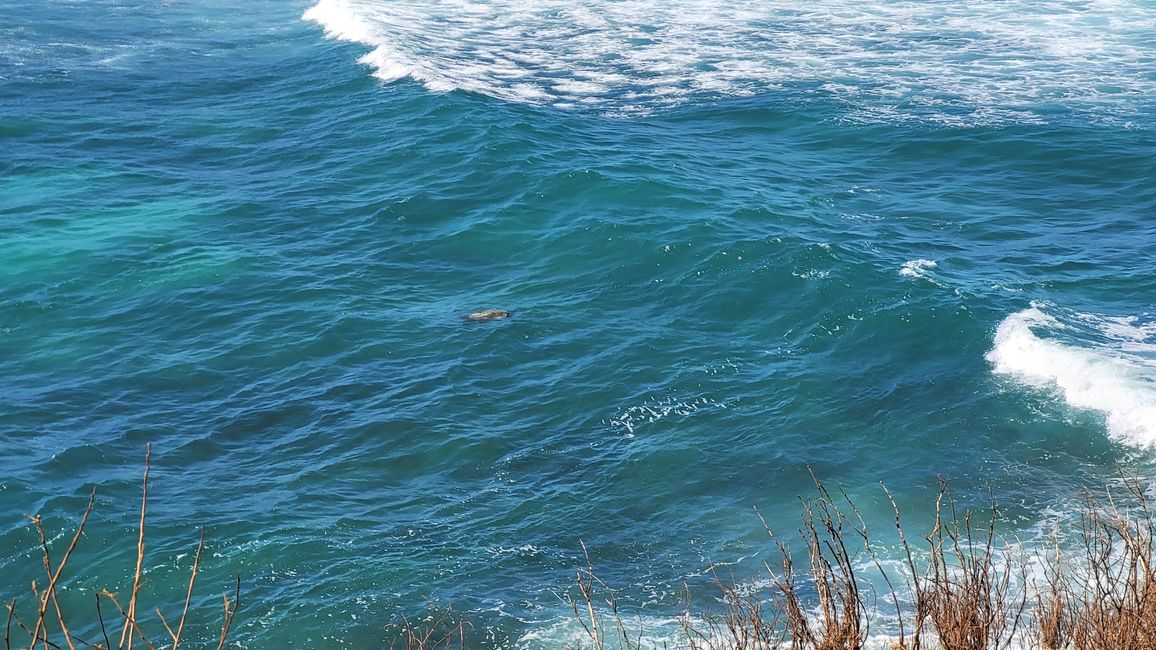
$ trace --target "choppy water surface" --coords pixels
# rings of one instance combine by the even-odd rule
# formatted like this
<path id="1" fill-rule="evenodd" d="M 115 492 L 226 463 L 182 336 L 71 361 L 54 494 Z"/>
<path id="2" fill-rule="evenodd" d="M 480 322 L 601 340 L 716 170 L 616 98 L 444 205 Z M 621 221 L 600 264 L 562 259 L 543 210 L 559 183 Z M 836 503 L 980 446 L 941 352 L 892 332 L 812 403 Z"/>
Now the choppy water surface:
<path id="1" fill-rule="evenodd" d="M 655 623 L 677 611 L 684 584 L 709 598 L 713 563 L 744 579 L 758 576 L 774 550 L 752 508 L 789 538 L 813 472 L 848 491 L 880 531 L 890 525 L 883 480 L 913 522 L 930 511 L 938 476 L 951 480 L 962 502 L 982 505 L 988 486 L 1004 509 L 1005 529 L 1030 541 L 1071 510 L 1084 485 L 1103 485 L 1121 462 L 1150 477 L 1156 436 L 1156 75 L 1156 11 L 1146 2 L 821 3 L 809 9 L 719 2 L 423 3 L 356 0 L 250 4 L 243 16 L 223 4 L 108 2 L 1 3 L 0 60 L 0 505 L 0 587 L 15 596 L 39 573 L 35 538 L 21 514 L 42 511 L 54 536 L 73 525 L 93 485 L 99 497 L 79 558 L 95 573 L 70 585 L 71 597 L 130 582 L 144 444 L 154 443 L 148 590 L 179 602 L 198 525 L 208 526 L 205 608 L 218 607 L 219 587 L 241 572 L 245 598 L 234 640 L 242 647 L 380 647 L 395 616 L 449 604 L 473 621 L 483 646 L 560 647 L 575 630 L 563 599 L 586 545 L 600 574 Z M 508 320 L 464 323 L 459 316 L 487 307 L 512 310 Z"/>

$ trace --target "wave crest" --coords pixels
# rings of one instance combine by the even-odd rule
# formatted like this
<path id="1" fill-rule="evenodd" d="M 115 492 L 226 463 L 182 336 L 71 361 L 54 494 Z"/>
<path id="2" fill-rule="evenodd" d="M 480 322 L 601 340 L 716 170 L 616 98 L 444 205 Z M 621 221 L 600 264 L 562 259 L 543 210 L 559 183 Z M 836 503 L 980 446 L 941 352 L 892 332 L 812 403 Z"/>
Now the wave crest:
<path id="1" fill-rule="evenodd" d="M 996 373 L 1011 376 L 1029 385 L 1055 389 L 1071 406 L 1102 412 L 1105 416 L 1109 434 L 1119 440 L 1145 446 L 1156 446 L 1156 323 L 1144 323 L 1135 317 L 1107 317 L 1093 314 L 1067 313 L 1052 308 L 1058 315 L 1047 313 L 1043 304 L 1033 304 L 1030 308 L 1010 315 L 1001 322 L 996 331 L 993 348 L 986 356 Z"/>
<path id="2" fill-rule="evenodd" d="M 1100 120 L 1117 113 L 1133 117 L 1156 93 L 1156 80 L 1148 73 L 1149 37 L 1156 28 L 1156 16 L 1136 4 L 1120 0 L 1091 0 L 1076 11 L 1062 3 L 1034 0 L 995 0 L 950 4 L 922 1 L 853 3 L 848 0 L 829 0 L 804 6 L 793 3 L 732 3 L 710 0 L 671 3 L 664 0 L 596 0 L 579 4 L 554 0 L 319 0 L 303 17 L 321 24 L 330 37 L 362 43 L 374 49 L 360 60 L 387 82 L 409 76 L 435 91 L 467 90 L 511 101 L 622 112 L 646 112 L 700 98 L 750 95 L 793 86 L 847 100 L 852 114 L 871 119 L 927 119 L 950 122 L 1044 121 L 1060 107 Z"/>

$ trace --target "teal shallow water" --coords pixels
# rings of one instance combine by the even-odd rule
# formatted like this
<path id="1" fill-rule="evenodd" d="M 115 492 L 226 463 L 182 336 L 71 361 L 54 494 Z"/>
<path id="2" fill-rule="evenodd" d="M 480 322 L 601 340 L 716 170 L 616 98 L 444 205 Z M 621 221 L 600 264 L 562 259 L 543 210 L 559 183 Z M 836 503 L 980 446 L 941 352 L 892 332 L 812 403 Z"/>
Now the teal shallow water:
<path id="1" fill-rule="evenodd" d="M 208 526 L 211 553 L 204 584 L 222 585 L 240 571 L 246 590 L 236 641 L 246 647 L 379 647 L 394 616 L 448 603 L 477 621 L 486 645 L 554 646 L 583 539 L 602 575 L 656 617 L 676 611 L 683 583 L 710 594 L 708 566 L 727 562 L 738 577 L 755 577 L 771 549 L 752 506 L 777 530 L 792 531 L 811 470 L 853 494 L 869 517 L 887 525 L 882 479 L 914 520 L 929 510 L 938 475 L 948 478 L 969 504 L 991 487 L 1012 531 L 1031 539 L 1087 485 L 1103 484 L 1122 460 L 1149 477 L 1156 434 L 1156 138 L 1147 22 L 1095 29 L 1098 4 L 1071 22 L 1057 5 L 1024 2 L 1021 10 L 1055 18 L 1038 33 L 1076 39 L 1100 33 L 1098 55 L 1033 61 L 1007 41 L 1028 86 L 1007 85 L 1003 69 L 975 59 L 971 31 L 939 50 L 918 39 L 963 17 L 910 13 L 910 35 L 883 39 L 876 23 L 777 17 L 842 44 L 855 29 L 864 53 L 910 42 L 924 63 L 868 84 L 871 70 L 847 68 L 845 91 L 798 74 L 772 78 L 744 17 L 720 13 L 715 30 L 734 29 L 750 55 L 746 76 L 706 74 L 730 68 L 717 60 L 667 89 L 663 70 L 625 50 L 593 89 L 588 51 L 576 45 L 545 65 L 528 43 L 521 82 L 473 64 L 515 44 L 469 41 L 485 31 L 461 17 L 344 3 L 367 31 L 332 41 L 300 4 L 255 3 L 244 20 L 218 4 L 0 4 L 22 22 L 0 29 L 0 337 L 0 586 L 14 596 L 36 575 L 35 538 L 20 515 L 42 511 L 59 532 L 73 521 L 93 485 L 99 496 L 85 551 L 100 574 L 73 585 L 72 593 L 129 580 L 143 446 L 154 443 L 150 588 L 179 595 L 198 525 Z M 525 20 L 570 21 L 598 47 L 620 46 L 621 35 L 594 20 L 545 10 Z M 428 19 L 474 54 L 419 48 Z M 459 315 L 490 306 L 514 310 L 507 321 L 463 324 Z M 690 37 L 670 15 L 648 37 L 665 45 Z M 1112 92 L 1078 85 L 1118 69 Z M 375 80 L 393 63 L 409 76 Z M 857 59 L 847 50 L 816 72 Z M 1111 7 L 1145 16 L 1143 3 Z M 384 15 L 410 19 L 400 32 Z M 545 95 L 514 90 L 532 81 Z"/>

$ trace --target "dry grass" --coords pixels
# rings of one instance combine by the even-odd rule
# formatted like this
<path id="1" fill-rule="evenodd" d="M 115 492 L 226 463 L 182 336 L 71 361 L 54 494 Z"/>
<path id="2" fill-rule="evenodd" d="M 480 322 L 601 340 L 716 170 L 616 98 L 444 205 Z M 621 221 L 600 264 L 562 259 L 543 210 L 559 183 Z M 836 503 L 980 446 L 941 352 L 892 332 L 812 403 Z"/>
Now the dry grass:
<path id="1" fill-rule="evenodd" d="M 1053 551 L 1046 551 L 1042 562 L 1043 574 L 1041 578 L 1044 586 L 1036 586 L 1034 618 L 1035 634 L 1037 645 L 1044 650 L 1060 650 L 1067 647 L 1071 637 L 1072 600 L 1063 568 L 1063 556 L 1058 539 L 1053 537 Z"/>
<path id="2" fill-rule="evenodd" d="M 885 490 L 895 512 L 895 528 L 904 557 L 905 575 L 889 576 L 873 553 L 867 527 L 857 508 L 843 492 L 836 498 L 816 479 L 816 497 L 802 503 L 801 535 L 807 551 L 807 565 L 799 570 L 787 545 L 779 541 L 779 570 L 768 569 L 773 587 L 769 598 L 752 585 L 718 582 L 725 607 L 720 614 L 695 610 L 688 588 L 682 638 L 661 646 L 705 650 L 861 650 L 867 646 L 870 620 L 886 620 L 857 572 L 873 566 L 888 589 L 898 635 L 885 642 L 892 650 L 1005 650 L 1012 646 L 1048 650 L 1156 650 L 1156 525 L 1148 498 L 1135 477 L 1124 477 L 1126 507 L 1110 494 L 1099 499 L 1089 495 L 1081 521 L 1079 542 L 1067 550 L 1058 538 L 1033 564 L 1018 545 L 1002 542 L 996 531 L 998 515 L 994 502 L 986 512 L 959 511 L 946 482 L 941 482 L 930 532 L 915 547 L 908 539 L 893 497 Z M 626 623 L 612 590 L 596 576 L 587 555 L 587 566 L 577 574 L 577 595 L 569 600 L 592 650 L 656 648 L 643 643 L 642 626 Z M 893 579 L 905 588 L 912 602 L 902 607 Z M 1043 570 L 1032 582 L 1027 579 L 1031 565 Z"/>
<path id="3" fill-rule="evenodd" d="M 1071 632 L 1054 637 L 1059 642 L 1070 639 L 1071 647 L 1077 650 L 1148 650 L 1156 648 L 1156 568 L 1152 565 L 1156 552 L 1153 545 L 1154 522 L 1148 497 L 1136 477 L 1123 475 L 1125 506 L 1110 493 L 1101 499 L 1090 495 L 1081 523 L 1082 542 L 1078 558 L 1082 562 L 1082 571 L 1062 573 L 1054 582 L 1068 595 L 1064 629 Z"/>
<path id="4" fill-rule="evenodd" d="M 809 615 L 805 600 L 799 594 L 799 579 L 788 547 L 779 541 L 782 573 L 773 580 L 779 593 L 778 601 L 785 617 L 790 647 L 797 650 L 859 650 L 867 643 L 869 610 L 856 573 L 855 554 L 849 549 L 848 543 L 868 542 L 866 527 L 854 506 L 844 493 L 843 500 L 858 521 L 858 525 L 842 511 L 824 485 L 815 479 L 817 497 L 811 502 L 803 501 L 802 536 L 808 552 L 807 576 L 815 588 L 818 607 L 818 616 Z"/>
<path id="5" fill-rule="evenodd" d="M 151 466 L 151 444 L 146 451 L 143 493 L 140 512 L 136 561 L 133 582 L 128 602 L 124 607 L 113 592 L 104 589 L 96 595 L 94 612 L 86 615 L 86 620 L 98 623 L 102 638 L 98 640 L 80 639 L 69 626 L 69 618 L 58 600 L 57 591 L 65 571 L 82 535 L 94 505 L 96 493 L 94 489 L 70 543 L 58 562 L 54 562 L 41 517 L 37 515 L 28 517 L 39 537 L 43 565 L 48 582 L 41 589 L 34 580 L 31 587 L 35 605 L 35 618 L 26 623 L 17 612 L 17 598 L 6 603 L 7 615 L 4 640 L 6 650 L 25 647 L 29 650 L 69 649 L 76 650 L 78 645 L 99 650 L 132 650 L 135 641 L 152 650 L 157 648 L 143 629 L 138 614 L 145 548 L 145 528 L 148 500 L 149 474 Z M 204 545 L 204 532 L 202 528 L 189 580 L 183 608 L 174 631 L 158 607 L 155 612 L 169 638 L 163 644 L 172 650 L 178 650 L 182 642 Z M 224 647 L 239 604 L 240 582 L 239 577 L 231 595 L 226 591 L 223 597 L 224 614 L 217 642 L 218 650 Z M 111 605 L 120 617 L 120 633 L 114 646 L 109 634 L 109 622 L 105 618 L 102 602 Z M 22 633 L 27 640 L 17 639 Z"/>
<path id="6" fill-rule="evenodd" d="M 1148 497 L 1138 478 L 1121 473 L 1123 489 L 1097 496 L 1088 493 L 1074 544 L 1056 535 L 1050 547 L 1031 560 L 1017 546 L 1002 542 L 996 531 L 998 516 L 994 502 L 986 512 L 959 511 L 947 484 L 941 481 L 930 531 L 913 544 L 906 534 L 896 502 L 888 491 L 904 569 L 892 576 L 876 557 L 865 520 L 844 492 L 835 496 L 816 478 L 814 498 L 803 500 L 800 532 L 807 563 L 799 567 L 789 545 L 776 537 L 780 561 L 769 571 L 769 590 L 716 578 L 722 610 L 713 612 L 694 604 L 688 587 L 678 638 L 655 641 L 644 636 L 643 625 L 623 615 L 617 594 L 596 574 L 584 544 L 585 566 L 578 570 L 572 592 L 566 596 L 583 636 L 576 648 L 596 650 L 635 650 L 674 647 L 692 650 L 862 650 L 867 646 L 871 621 L 884 622 L 899 633 L 887 642 L 892 650 L 1005 650 L 1014 644 L 1041 650 L 1156 650 L 1156 523 Z M 95 595 L 95 615 L 86 616 L 80 629 L 100 628 L 100 640 L 78 638 L 57 593 L 96 502 L 94 491 L 67 546 L 59 556 L 51 549 L 40 516 L 28 517 L 39 538 L 45 582 L 32 582 L 33 614 L 26 620 L 18 613 L 16 599 L 6 603 L 5 648 L 131 650 L 136 645 L 154 650 L 158 645 L 177 650 L 183 642 L 204 546 L 202 529 L 181 610 L 173 626 L 157 607 L 154 614 L 168 637 L 154 644 L 141 625 L 141 594 L 151 450 L 146 455 L 133 582 L 125 604 L 108 589 Z M 471 648 L 472 628 L 448 609 L 394 626 L 395 646 L 407 650 L 446 650 Z M 224 597 L 220 632 L 214 641 L 219 650 L 225 646 L 239 604 L 240 580 Z M 873 570 L 887 587 L 890 616 L 883 614 L 862 573 Z M 911 602 L 901 604 L 900 588 Z"/>
<path id="7" fill-rule="evenodd" d="M 716 574 L 715 579 L 720 590 L 725 608 L 721 613 L 701 612 L 696 616 L 689 588 L 685 595 L 686 610 L 682 620 L 682 628 L 689 650 L 715 650 L 719 648 L 744 648 L 752 650 L 776 650 L 785 646 L 787 631 L 778 608 L 768 606 L 761 590 L 752 586 L 745 588 L 736 588 L 734 580 L 724 583 Z"/>
<path id="8" fill-rule="evenodd" d="M 391 626 L 394 638 L 389 647 L 393 649 L 416 650 L 446 650 L 457 649 L 466 650 L 472 647 L 466 631 L 472 629 L 468 623 L 458 618 L 451 609 L 444 610 L 431 610 L 421 621 L 413 621 L 403 618 L 399 624 Z"/>
<path id="9" fill-rule="evenodd" d="M 952 496 L 946 484 L 941 481 L 933 529 L 927 537 L 929 544 L 929 572 L 922 577 L 923 586 L 917 597 L 928 601 L 917 605 L 916 610 L 926 612 L 935 631 L 939 646 L 944 650 L 1000 650 L 1011 645 L 1026 605 L 1026 596 L 1013 592 L 1013 578 L 1023 574 L 1023 564 L 1012 559 L 1012 547 L 1004 546 L 1001 560 L 997 559 L 995 530 L 996 510 L 992 505 L 988 522 L 981 532 L 974 531 L 972 512 L 958 513 Z M 945 518 L 945 506 L 949 516 Z"/>
<path id="10" fill-rule="evenodd" d="M 612 648 L 626 650 L 639 650 L 644 647 L 642 636 L 643 630 L 641 625 L 634 626 L 626 624 L 619 610 L 619 602 L 616 593 L 600 578 L 595 574 L 585 544 L 579 540 L 587 565 L 576 573 L 576 585 L 577 595 L 568 593 L 565 597 L 590 644 L 588 647 L 594 650 L 605 650 Z M 637 629 L 637 637 L 632 633 Z"/>

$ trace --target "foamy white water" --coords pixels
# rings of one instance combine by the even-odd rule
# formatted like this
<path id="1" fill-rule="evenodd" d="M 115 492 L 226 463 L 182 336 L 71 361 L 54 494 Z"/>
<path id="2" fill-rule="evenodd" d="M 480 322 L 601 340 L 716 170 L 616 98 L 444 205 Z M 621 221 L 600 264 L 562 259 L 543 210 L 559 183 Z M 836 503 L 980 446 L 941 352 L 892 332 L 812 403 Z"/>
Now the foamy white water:
<path id="1" fill-rule="evenodd" d="M 718 0 L 599 0 L 577 3 L 554 0 L 319 0 L 303 17 L 321 24 L 331 37 L 362 43 L 373 49 L 360 60 L 387 82 L 410 76 L 434 91 L 467 90 L 511 101 L 630 112 L 653 110 L 701 97 L 742 96 L 798 85 L 848 100 L 853 114 L 866 118 L 916 118 L 951 122 L 1040 121 L 1057 108 L 1093 113 L 1096 119 L 1129 115 L 1155 95 L 1156 14 L 1147 3 L 1122 0 L 945 3 L 922 1 L 860 3 L 830 0 L 805 5 L 783 2 L 741 3 Z"/>
<path id="2" fill-rule="evenodd" d="M 1072 406 L 1101 412 L 1105 415 L 1108 431 L 1116 439 L 1147 446 L 1156 444 L 1156 323 L 1142 323 L 1133 317 L 1106 317 L 1090 314 L 1069 314 L 1062 319 L 1046 312 L 1044 305 L 1035 305 L 1004 319 L 997 328 L 993 347 L 986 357 L 997 373 L 1011 376 L 1029 385 L 1054 389 Z"/>
<path id="3" fill-rule="evenodd" d="M 926 278 L 929 272 L 938 266 L 935 261 L 924 259 L 908 260 L 903 264 L 899 270 L 900 275 L 905 277 L 920 278 Z"/>

